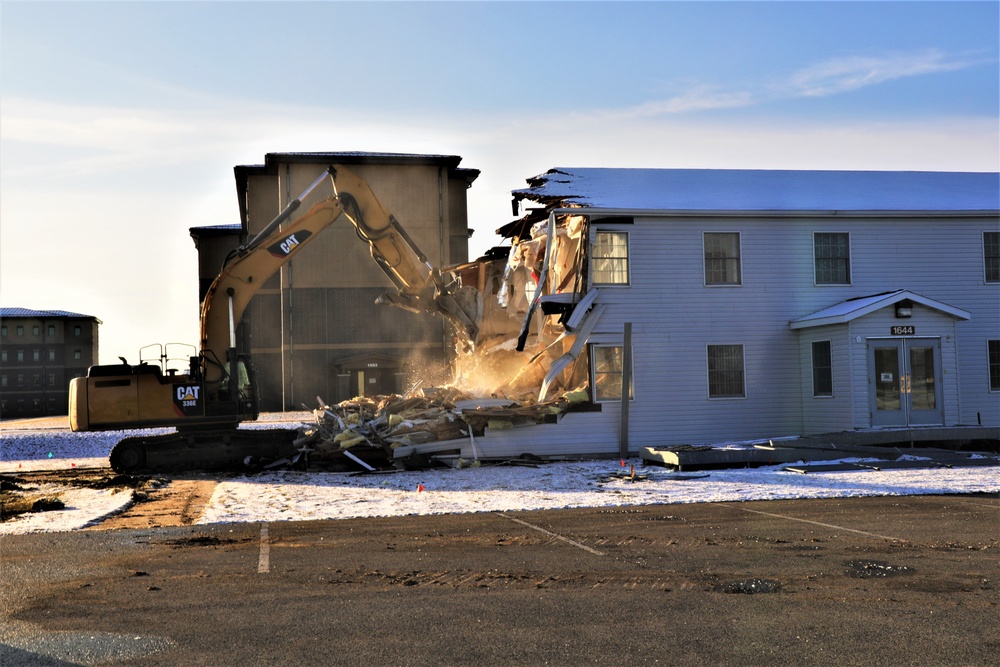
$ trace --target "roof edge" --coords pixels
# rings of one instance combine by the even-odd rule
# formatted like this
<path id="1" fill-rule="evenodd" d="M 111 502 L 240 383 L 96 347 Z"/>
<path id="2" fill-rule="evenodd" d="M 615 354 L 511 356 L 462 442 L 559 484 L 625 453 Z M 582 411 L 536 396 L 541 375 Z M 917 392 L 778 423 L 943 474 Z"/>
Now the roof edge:
<path id="1" fill-rule="evenodd" d="M 956 319 L 971 320 L 971 313 L 936 300 L 905 290 L 897 290 L 883 295 L 875 295 L 864 297 L 858 297 L 839 302 L 833 306 L 821 310 L 789 323 L 789 327 L 793 330 L 839 324 L 844 324 L 907 299 L 928 308 L 950 316 Z M 838 315 L 822 316 L 821 314 L 839 305 L 862 299 L 878 297 L 882 296 L 878 300 L 856 309 Z"/>

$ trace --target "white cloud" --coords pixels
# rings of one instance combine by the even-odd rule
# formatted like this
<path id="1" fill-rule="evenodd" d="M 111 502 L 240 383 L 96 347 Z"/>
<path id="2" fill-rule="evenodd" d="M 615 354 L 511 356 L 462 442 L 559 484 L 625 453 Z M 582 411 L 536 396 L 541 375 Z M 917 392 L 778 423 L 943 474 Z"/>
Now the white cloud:
<path id="1" fill-rule="evenodd" d="M 811 97 L 832 95 L 902 78 L 960 70 L 984 61 L 960 57 L 953 57 L 935 48 L 911 53 L 898 53 L 882 56 L 850 56 L 827 60 L 795 72 L 786 83 L 780 86 L 790 95 Z"/>
<path id="2" fill-rule="evenodd" d="M 719 85 L 697 84 L 685 91 L 665 99 L 649 101 L 633 107 L 596 112 L 606 119 L 626 119 L 679 114 L 708 110 L 743 108 L 776 101 L 807 97 L 825 97 L 904 78 L 958 70 L 991 61 L 987 59 L 962 55 L 950 55 L 935 49 L 876 56 L 848 56 L 826 60 L 797 70 L 784 79 L 774 82 L 751 82 L 744 87 L 729 89 Z"/>
<path id="3" fill-rule="evenodd" d="M 647 102 L 624 112 L 623 116 L 644 117 L 716 109 L 739 108 L 753 105 L 759 101 L 750 91 L 727 91 L 708 86 L 699 86 L 682 94 L 663 100 Z"/>

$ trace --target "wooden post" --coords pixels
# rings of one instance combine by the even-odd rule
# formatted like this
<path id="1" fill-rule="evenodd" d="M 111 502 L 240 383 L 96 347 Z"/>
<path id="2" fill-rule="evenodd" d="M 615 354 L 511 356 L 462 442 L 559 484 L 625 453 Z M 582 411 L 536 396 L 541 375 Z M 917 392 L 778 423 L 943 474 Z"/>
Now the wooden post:
<path id="1" fill-rule="evenodd" d="M 619 454 L 621 459 L 627 458 L 628 452 L 628 432 L 630 392 L 632 369 L 632 347 L 631 343 L 632 323 L 627 321 L 624 325 L 624 333 L 622 353 L 622 376 L 621 399 L 620 443 Z"/>

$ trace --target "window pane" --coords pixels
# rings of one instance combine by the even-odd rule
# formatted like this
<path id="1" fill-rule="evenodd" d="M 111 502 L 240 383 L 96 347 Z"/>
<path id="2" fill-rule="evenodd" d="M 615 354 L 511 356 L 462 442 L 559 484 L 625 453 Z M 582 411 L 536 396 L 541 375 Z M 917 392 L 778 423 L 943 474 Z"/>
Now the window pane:
<path id="1" fill-rule="evenodd" d="M 726 397 L 745 397 L 744 382 L 744 372 L 743 345 L 708 345 L 708 366 L 709 396 L 713 398 Z"/>
<path id="2" fill-rule="evenodd" d="M 984 246 L 985 280 L 988 282 L 1000 282 L 1000 232 L 984 232 Z"/>
<path id="3" fill-rule="evenodd" d="M 628 234 L 624 232 L 597 232 L 593 248 L 592 267 L 592 283 L 597 284 L 628 284 Z"/>
<path id="4" fill-rule="evenodd" d="M 815 233 L 814 238 L 815 272 L 817 284 L 849 284 L 850 280 L 849 237 L 848 233 Z"/>
<path id="5" fill-rule="evenodd" d="M 1000 340 L 989 340 L 988 343 L 989 368 L 990 386 L 991 391 L 1000 391 Z"/>
<path id="6" fill-rule="evenodd" d="M 934 347 L 918 347 L 910 347 L 910 379 L 909 386 L 911 406 L 916 410 L 933 410 L 936 406 L 935 373 L 934 362 Z"/>
<path id="7" fill-rule="evenodd" d="M 739 233 L 704 233 L 705 268 L 705 283 L 711 285 L 736 285 L 741 284 L 740 271 L 740 238 Z"/>
<path id="8" fill-rule="evenodd" d="M 876 347 L 874 351 L 874 359 L 876 382 L 876 409 L 880 411 L 886 410 L 891 411 L 901 410 L 898 351 L 895 347 Z"/>
<path id="9" fill-rule="evenodd" d="M 831 345 L 829 341 L 812 342 L 813 393 L 814 396 L 832 396 L 833 392 L 832 373 Z"/>
<path id="10" fill-rule="evenodd" d="M 622 388 L 623 366 L 622 348 L 611 346 L 593 346 L 594 379 L 594 392 L 595 400 L 620 400 Z M 633 398 L 633 384 L 629 390 L 630 399 Z"/>

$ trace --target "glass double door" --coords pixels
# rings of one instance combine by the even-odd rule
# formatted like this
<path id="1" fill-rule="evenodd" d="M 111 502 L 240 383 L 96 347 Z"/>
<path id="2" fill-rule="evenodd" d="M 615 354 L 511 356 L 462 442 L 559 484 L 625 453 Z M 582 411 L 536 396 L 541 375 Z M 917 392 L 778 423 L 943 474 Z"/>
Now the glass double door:
<path id="1" fill-rule="evenodd" d="M 943 424 L 943 415 L 941 391 L 940 339 L 889 339 L 869 341 L 869 381 L 872 427 L 884 427 Z"/>

